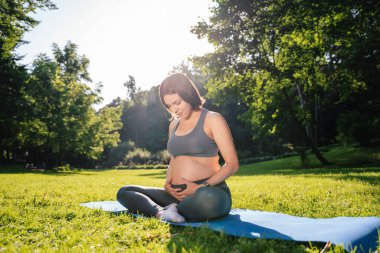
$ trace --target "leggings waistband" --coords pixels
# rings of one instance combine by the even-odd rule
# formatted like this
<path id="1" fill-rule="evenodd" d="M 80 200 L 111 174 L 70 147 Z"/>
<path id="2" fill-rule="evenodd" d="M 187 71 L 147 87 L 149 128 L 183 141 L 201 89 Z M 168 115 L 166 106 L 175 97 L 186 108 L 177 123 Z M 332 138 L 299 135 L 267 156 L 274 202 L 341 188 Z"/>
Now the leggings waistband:
<path id="1" fill-rule="evenodd" d="M 220 183 L 214 186 L 214 187 L 218 187 L 225 191 L 230 195 L 231 195 L 229 188 L 226 183 L 225 181 L 224 181 Z M 180 192 L 184 191 L 187 187 L 187 185 L 185 184 L 171 184 L 172 188 L 180 188 L 181 190 Z M 197 184 L 202 184 L 207 181 L 210 177 L 206 178 L 194 181 L 192 182 Z"/>

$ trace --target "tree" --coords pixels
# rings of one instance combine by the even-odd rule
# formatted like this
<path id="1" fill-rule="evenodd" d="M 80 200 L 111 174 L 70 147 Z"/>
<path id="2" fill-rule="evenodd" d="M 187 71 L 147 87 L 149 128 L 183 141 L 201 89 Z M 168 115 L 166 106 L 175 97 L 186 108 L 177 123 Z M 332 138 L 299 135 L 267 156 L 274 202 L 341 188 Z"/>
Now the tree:
<path id="1" fill-rule="evenodd" d="M 14 57 L 13 50 L 18 46 L 23 43 L 22 38 L 23 34 L 28 31 L 39 23 L 37 20 L 30 16 L 31 13 L 35 13 L 39 9 L 47 9 L 49 10 L 56 9 L 56 6 L 49 0 L 21 0 L 17 1 L 13 0 L 5 0 L 0 2 L 0 52 L 1 58 L 10 58 Z"/>
<path id="2" fill-rule="evenodd" d="M 226 87 L 236 87 L 249 109 L 245 116 L 259 133 L 276 136 L 292 143 L 303 154 L 306 148 L 310 148 L 323 165 L 327 163 L 316 146 L 322 118 L 330 118 L 320 114 L 328 111 L 324 108 L 361 91 L 366 84 L 354 74 L 353 69 L 341 64 L 346 58 L 340 51 L 344 49 L 343 42 L 350 40 L 348 35 L 354 33 L 366 38 L 357 25 L 353 25 L 358 19 L 373 27 L 367 38 L 374 38 L 379 3 L 375 4 L 371 1 L 320 2 L 300 1 L 286 1 L 217 1 L 210 18 L 210 23 L 201 22 L 192 30 L 200 37 L 207 37 L 209 41 L 215 45 L 215 52 L 196 59 L 196 63 L 203 66 L 211 78 L 208 85 L 210 89 L 222 90 Z M 366 12 L 371 4 L 375 6 L 376 11 L 371 11 L 369 19 Z M 339 84 L 340 90 L 336 89 Z M 333 31 L 344 31 L 339 33 Z"/>
<path id="3" fill-rule="evenodd" d="M 89 161 L 99 159 L 105 148 L 110 148 L 117 145 L 119 138 L 118 130 L 121 126 L 120 119 L 121 107 L 104 108 L 97 114 L 92 107 L 93 103 L 98 103 L 101 99 L 98 93 L 100 88 L 92 90 L 83 82 L 90 80 L 87 70 L 89 60 L 84 56 L 79 55 L 75 44 L 68 42 L 62 51 L 57 45 L 53 45 L 54 60 L 42 54 L 34 62 L 29 80 L 24 92 L 27 101 L 31 112 L 26 120 L 21 122 L 22 130 L 19 134 L 19 140 L 28 150 L 30 154 L 34 155 L 33 160 L 41 162 L 47 162 L 49 167 L 67 162 L 83 165 L 83 161 Z"/>
<path id="4" fill-rule="evenodd" d="M 126 101 L 124 105 L 122 117 L 123 127 L 121 135 L 122 137 L 122 141 L 133 141 L 137 147 L 147 149 L 153 152 L 157 152 L 166 148 L 167 132 L 169 122 L 168 119 L 168 114 L 161 104 L 159 97 L 158 86 L 154 86 L 148 91 L 139 91 L 134 95 L 134 99 Z"/>
<path id="5" fill-rule="evenodd" d="M 21 66 L 16 62 L 21 58 L 14 53 L 14 49 L 26 42 L 21 39 L 24 33 L 37 25 L 39 22 L 29 15 L 39 9 L 46 9 L 50 10 L 56 8 L 54 4 L 48 0 L 39 0 L 29 1 L 23 0 L 19 1 L 7 0 L 5 1 L 0 1 L 0 92 L 0 96 L 2 100 L 0 111 L 0 153 L 6 152 L 8 154 L 17 151 L 18 147 L 17 139 L 18 123 L 27 113 L 25 107 L 25 102 L 21 91 L 27 79 L 27 73 L 24 66 Z"/>
<path id="6" fill-rule="evenodd" d="M 137 88 L 135 78 L 133 76 L 129 75 L 129 79 L 124 83 L 124 87 L 128 88 L 127 89 L 127 99 L 134 101 L 136 93 L 141 91 L 140 88 Z"/>
<path id="7" fill-rule="evenodd" d="M 0 114 L 0 159 L 3 159 L 3 153 L 11 154 L 17 151 L 18 147 L 17 139 L 18 121 L 22 120 L 26 114 L 25 107 L 25 101 L 22 95 L 21 90 L 27 79 L 27 73 L 24 67 L 18 66 L 15 60 L 8 58 L 0 58 L 0 95 L 1 99 Z"/>

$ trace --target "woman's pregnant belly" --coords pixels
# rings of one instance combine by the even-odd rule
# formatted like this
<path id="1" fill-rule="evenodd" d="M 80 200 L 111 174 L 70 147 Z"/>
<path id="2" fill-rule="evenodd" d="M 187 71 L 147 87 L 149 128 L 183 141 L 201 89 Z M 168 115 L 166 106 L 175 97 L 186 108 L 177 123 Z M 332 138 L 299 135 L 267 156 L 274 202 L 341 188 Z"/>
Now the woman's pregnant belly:
<path id="1" fill-rule="evenodd" d="M 170 175 L 172 178 L 172 184 L 181 184 L 186 183 L 182 178 L 190 181 L 194 181 L 210 177 L 220 169 L 218 161 L 218 157 L 201 157 L 181 156 L 177 156 L 179 157 L 172 158 L 170 162 Z"/>

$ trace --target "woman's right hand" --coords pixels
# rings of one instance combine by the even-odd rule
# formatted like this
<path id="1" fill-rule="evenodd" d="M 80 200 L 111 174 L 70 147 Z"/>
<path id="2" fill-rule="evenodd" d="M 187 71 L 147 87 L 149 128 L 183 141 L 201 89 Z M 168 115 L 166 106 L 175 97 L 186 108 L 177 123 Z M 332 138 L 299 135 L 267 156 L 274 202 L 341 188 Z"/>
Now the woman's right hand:
<path id="1" fill-rule="evenodd" d="M 180 191 L 183 191 L 179 188 L 173 188 L 171 185 L 172 179 L 170 178 L 168 179 L 167 179 L 165 183 L 164 188 L 166 191 L 167 192 L 172 196 L 180 201 L 184 200 L 183 199 L 183 196 L 180 195 Z"/>

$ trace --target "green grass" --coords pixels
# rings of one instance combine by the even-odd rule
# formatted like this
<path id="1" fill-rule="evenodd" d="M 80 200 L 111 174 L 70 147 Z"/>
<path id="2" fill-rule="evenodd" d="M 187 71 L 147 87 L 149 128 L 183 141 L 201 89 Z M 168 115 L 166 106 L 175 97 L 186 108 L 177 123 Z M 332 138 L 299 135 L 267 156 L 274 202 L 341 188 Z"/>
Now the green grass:
<path id="1" fill-rule="evenodd" d="M 0 252 L 189 252 L 318 252 L 323 248 L 323 244 L 273 240 L 238 238 L 232 237 L 203 228 L 186 228 L 169 226 L 154 219 L 134 219 L 129 215 L 116 215 L 79 206 L 81 202 L 108 200 L 115 199 L 116 192 L 123 184 L 136 184 L 160 186 L 164 183 L 165 170 L 98 170 L 78 171 L 66 173 L 28 172 L 13 165 L 2 166 L 0 177 Z M 377 163 L 380 159 L 380 152 L 375 150 L 371 152 L 350 148 L 331 147 L 326 155 L 334 164 L 326 168 L 320 168 L 314 160 L 310 158 L 311 168 L 304 169 L 300 167 L 298 157 L 294 157 L 242 166 L 238 173 L 227 180 L 233 195 L 233 208 L 246 208 L 258 210 L 272 211 L 307 217 L 362 216 L 380 216 L 380 167 Z M 329 252 L 343 252 L 341 247 L 333 247 Z"/>

